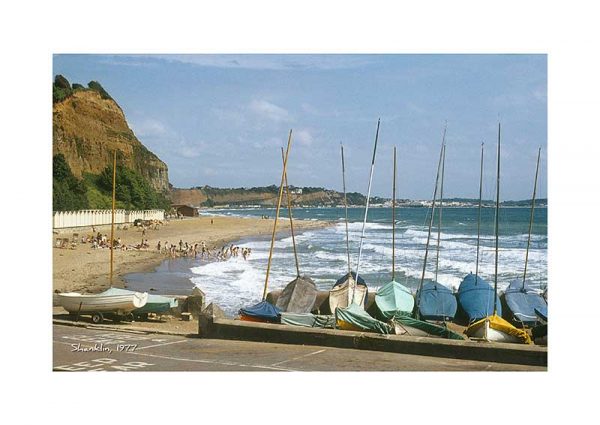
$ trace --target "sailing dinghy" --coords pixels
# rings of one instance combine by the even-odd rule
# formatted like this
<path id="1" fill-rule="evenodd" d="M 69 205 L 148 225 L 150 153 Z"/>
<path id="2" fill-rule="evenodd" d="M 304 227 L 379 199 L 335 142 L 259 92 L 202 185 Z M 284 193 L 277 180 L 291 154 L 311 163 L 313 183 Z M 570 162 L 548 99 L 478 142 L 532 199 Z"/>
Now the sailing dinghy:
<path id="1" fill-rule="evenodd" d="M 512 281 L 506 290 L 503 297 L 507 307 L 505 317 L 516 325 L 523 327 L 532 327 L 539 323 L 538 316 L 535 309 L 547 313 L 547 302 L 537 289 L 535 289 L 531 281 L 526 279 L 529 249 L 530 245 L 535 204 L 535 200 L 539 167 L 541 148 L 539 148 L 538 154 L 534 185 L 532 200 L 529 229 L 524 268 L 523 278 Z"/>
<path id="2" fill-rule="evenodd" d="M 493 312 L 495 297 L 499 313 L 501 316 L 501 305 L 491 284 L 479 276 L 480 231 L 482 202 L 483 164 L 484 145 L 482 142 L 481 147 L 480 174 L 479 197 L 477 231 L 477 238 L 476 261 L 475 274 L 470 273 L 462 280 L 457 292 L 457 297 L 460 313 L 465 316 L 469 324 L 488 316 Z"/>
<path id="3" fill-rule="evenodd" d="M 531 344 L 531 340 L 528 334 L 522 329 L 518 329 L 498 315 L 498 310 L 499 304 L 496 297 L 493 297 L 494 303 L 493 314 L 473 323 L 465 330 L 465 334 L 471 338 L 481 339 L 486 341 L 501 342 L 525 343 Z M 499 208 L 500 170 L 500 123 L 498 129 L 497 171 L 496 200 L 495 229 L 495 262 L 494 291 L 497 295 L 498 267 L 498 253 L 499 231 Z"/>
<path id="4" fill-rule="evenodd" d="M 457 309 L 457 301 L 452 291 L 448 288 L 437 281 L 439 253 L 440 249 L 442 210 L 441 206 L 443 194 L 443 182 L 445 159 L 445 144 L 446 126 L 444 130 L 434 191 L 427 241 L 420 284 L 416 296 L 416 319 L 444 322 L 454 319 Z M 438 229 L 438 238 L 436 264 L 435 280 L 426 280 L 425 275 L 427 260 L 432 228 L 435 214 L 439 179 L 440 175 L 440 168 L 442 171 L 442 177 L 440 191 L 440 205 Z"/>
<path id="5" fill-rule="evenodd" d="M 289 217 L 292 241 L 296 270 L 296 278 L 286 285 L 276 302 L 276 307 L 284 312 L 299 314 L 309 314 L 313 308 L 318 292 L 315 283 L 310 277 L 304 276 L 300 277 L 300 271 L 295 239 L 291 201 L 291 196 L 288 184 L 287 172 L 284 179 L 286 192 L 288 214 Z M 284 153 L 282 147 L 282 160 L 284 160 Z"/>
<path id="6" fill-rule="evenodd" d="M 392 280 L 378 289 L 375 299 L 376 308 L 376 314 L 382 321 L 387 321 L 396 316 L 401 315 L 407 316 L 411 314 L 414 308 L 414 298 L 409 288 L 395 281 L 395 221 L 396 181 L 396 147 L 394 147 L 393 176 L 392 213 Z"/>
<path id="7" fill-rule="evenodd" d="M 371 189 L 380 123 L 378 119 L 373 153 L 366 202 L 365 211 L 360 242 L 356 273 L 350 272 L 337 281 L 330 293 L 330 306 L 338 305 L 333 309 L 336 320 L 336 324 L 340 329 L 353 330 L 362 330 L 383 333 L 390 333 L 390 327 L 386 324 L 370 316 L 365 310 L 365 306 L 368 292 L 366 284 L 360 281 L 359 271 L 366 224 L 367 221 Z M 344 293 L 347 294 L 344 300 Z"/>
<path id="8" fill-rule="evenodd" d="M 348 272 L 336 281 L 329 293 L 329 303 L 330 311 L 334 313 L 338 307 L 345 308 L 349 306 L 352 302 L 350 293 L 354 292 L 353 296 L 358 304 L 366 306 L 368 291 L 366 283 L 362 277 L 356 275 L 351 269 L 349 245 L 348 218 L 348 211 L 346 194 L 345 175 L 345 166 L 343 145 L 340 145 L 341 151 L 343 186 L 345 214 L 346 246 L 347 262 Z"/>
<path id="9" fill-rule="evenodd" d="M 283 168 L 274 223 L 272 234 L 268 261 L 263 292 L 262 301 L 250 307 L 240 309 L 239 314 L 240 320 L 258 322 L 278 323 L 280 319 L 281 310 L 277 307 L 266 301 L 267 296 L 268 284 L 276 231 L 286 175 L 287 164 L 292 138 L 292 130 L 290 129 L 288 138 L 287 147 L 283 162 Z"/>

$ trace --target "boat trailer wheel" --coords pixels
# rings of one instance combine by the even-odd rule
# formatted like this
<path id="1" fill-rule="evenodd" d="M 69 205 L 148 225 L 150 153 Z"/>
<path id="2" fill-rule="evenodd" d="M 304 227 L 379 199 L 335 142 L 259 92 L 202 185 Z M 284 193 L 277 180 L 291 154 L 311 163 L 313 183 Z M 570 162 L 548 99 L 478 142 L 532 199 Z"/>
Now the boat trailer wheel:
<path id="1" fill-rule="evenodd" d="M 124 317 L 125 321 L 129 322 L 133 322 L 134 321 L 134 317 L 133 313 L 126 313 Z"/>
<path id="2" fill-rule="evenodd" d="M 99 324 L 103 322 L 104 318 L 102 314 L 103 313 L 97 312 L 92 315 L 92 322 L 95 324 Z"/>

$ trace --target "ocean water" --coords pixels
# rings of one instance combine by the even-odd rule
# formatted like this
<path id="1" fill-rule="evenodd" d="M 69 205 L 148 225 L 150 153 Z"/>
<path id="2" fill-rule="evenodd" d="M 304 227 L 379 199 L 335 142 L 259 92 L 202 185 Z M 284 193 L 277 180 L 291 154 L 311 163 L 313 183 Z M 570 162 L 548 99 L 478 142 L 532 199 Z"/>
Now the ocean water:
<path id="1" fill-rule="evenodd" d="M 189 279 L 207 295 L 207 302 L 215 302 L 230 315 L 235 315 L 240 307 L 250 305 L 261 300 L 264 287 L 270 240 L 244 239 L 235 244 L 252 248 L 252 253 L 248 260 L 239 257 L 220 262 L 189 262 Z M 296 240 L 301 274 L 311 277 L 319 289 L 328 290 L 341 275 L 348 271 L 343 208 L 297 208 L 293 210 L 294 219 L 332 221 L 333 225 L 326 228 L 306 231 L 296 236 Z M 448 208 L 443 210 L 438 254 L 437 212 L 432 231 L 425 277 L 434 280 L 437 260 L 438 266 L 437 281 L 456 291 L 464 275 L 475 271 L 477 236 L 477 208 Z M 423 266 L 429 221 L 427 208 L 396 208 L 395 279 L 415 291 L 419 284 Z M 358 273 L 366 280 L 370 289 L 374 290 L 391 280 L 392 252 L 392 233 L 391 208 L 370 208 Z M 527 243 L 530 208 L 501 208 L 499 218 L 499 245 L 498 284 L 499 290 L 506 288 L 511 280 L 522 277 Z M 547 286 L 547 209 L 538 207 L 535 211 L 528 265 L 527 277 L 541 290 Z M 276 239 L 270 274 L 268 290 L 282 289 L 296 274 L 291 235 Z M 479 274 L 493 284 L 495 263 L 494 208 L 484 208 L 482 211 Z M 350 256 L 352 269 L 356 271 L 364 208 L 348 208 L 349 224 Z M 275 209 L 251 208 L 237 209 L 208 210 L 202 213 L 206 215 L 246 216 L 274 216 Z M 289 220 L 279 220 L 278 230 L 289 229 Z M 279 217 L 287 217 L 287 209 L 282 209 Z"/>

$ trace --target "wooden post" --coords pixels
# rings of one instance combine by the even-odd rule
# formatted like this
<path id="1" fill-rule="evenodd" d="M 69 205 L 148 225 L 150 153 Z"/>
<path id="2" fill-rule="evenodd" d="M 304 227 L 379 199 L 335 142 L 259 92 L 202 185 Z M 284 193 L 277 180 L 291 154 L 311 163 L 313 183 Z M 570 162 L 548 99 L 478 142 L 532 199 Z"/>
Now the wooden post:
<path id="1" fill-rule="evenodd" d="M 269 276 L 275 237 L 277 224 L 283 191 L 284 184 L 284 180 L 286 173 L 287 163 L 290 147 L 291 146 L 292 130 L 290 129 L 288 140 L 287 148 L 284 160 L 283 169 L 281 180 L 279 193 L 277 206 L 272 235 L 269 255 L 267 268 L 264 287 L 262 300 L 265 302 L 268 288 L 268 282 Z"/>

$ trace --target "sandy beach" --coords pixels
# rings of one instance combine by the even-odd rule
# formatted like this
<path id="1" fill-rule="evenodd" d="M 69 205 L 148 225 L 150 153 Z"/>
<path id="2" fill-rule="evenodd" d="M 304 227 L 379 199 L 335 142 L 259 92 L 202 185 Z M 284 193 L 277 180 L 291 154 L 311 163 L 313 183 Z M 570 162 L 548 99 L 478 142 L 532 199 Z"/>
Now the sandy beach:
<path id="1" fill-rule="evenodd" d="M 144 237 L 141 228 L 130 226 L 126 230 L 121 226 L 115 226 L 115 239 L 121 238 L 123 245 L 136 245 L 146 238 L 150 248 L 139 250 L 114 250 L 114 258 L 113 285 L 122 287 L 124 283 L 121 276 L 127 273 L 151 271 L 167 256 L 157 251 L 158 242 L 178 243 L 180 239 L 191 244 L 205 242 L 209 248 L 217 247 L 234 242 L 244 237 L 267 235 L 272 233 L 273 219 L 225 217 L 199 217 L 195 218 L 174 219 L 156 229 L 146 229 Z M 93 235 L 92 227 L 83 228 L 58 230 L 53 231 L 53 292 L 73 291 L 87 293 L 96 293 L 110 287 L 110 251 L 106 249 L 93 249 L 91 244 L 78 242 L 74 248 L 55 248 L 56 238 L 71 238 L 77 232 L 79 241 L 83 235 Z M 310 221 L 294 220 L 294 229 L 298 232 L 308 229 L 324 227 L 329 223 L 322 221 Z M 289 221 L 283 220 L 278 223 L 278 232 L 289 232 Z M 96 226 L 95 231 L 110 236 L 110 226 Z"/>

